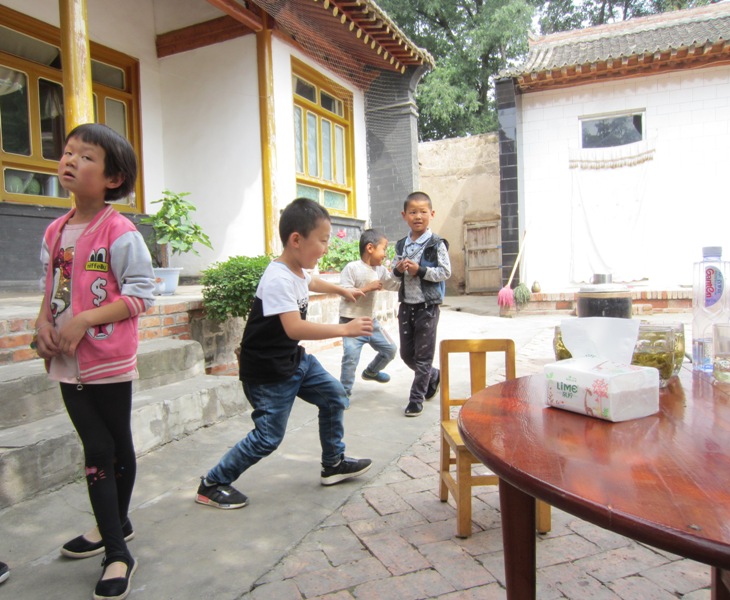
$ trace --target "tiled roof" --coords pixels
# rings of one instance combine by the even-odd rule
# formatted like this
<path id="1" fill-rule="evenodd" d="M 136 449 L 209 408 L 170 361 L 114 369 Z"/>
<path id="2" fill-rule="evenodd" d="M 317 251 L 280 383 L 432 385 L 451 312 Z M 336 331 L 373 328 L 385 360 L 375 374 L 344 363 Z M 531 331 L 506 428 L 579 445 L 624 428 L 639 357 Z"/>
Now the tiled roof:
<path id="1" fill-rule="evenodd" d="M 532 41 L 528 57 L 523 64 L 501 74 L 504 77 L 515 77 L 523 90 L 536 87 L 577 84 L 604 78 L 656 73 L 663 70 L 723 62 L 730 60 L 730 0 L 693 9 L 672 12 L 605 25 L 544 36 Z"/>

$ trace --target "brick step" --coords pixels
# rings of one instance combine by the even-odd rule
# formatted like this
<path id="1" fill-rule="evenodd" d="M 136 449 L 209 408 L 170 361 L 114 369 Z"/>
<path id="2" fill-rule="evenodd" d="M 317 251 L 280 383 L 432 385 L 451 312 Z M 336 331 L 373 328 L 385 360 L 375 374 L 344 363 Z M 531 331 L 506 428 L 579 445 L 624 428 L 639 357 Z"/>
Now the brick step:
<path id="1" fill-rule="evenodd" d="M 138 456 L 207 426 L 244 412 L 247 406 L 244 399 L 241 384 L 236 378 L 207 375 L 197 375 L 191 378 L 149 389 L 137 391 L 133 397 L 132 424 L 135 448 Z M 0 430 L 0 509 L 4 508 L 71 482 L 83 475 L 83 450 L 69 417 L 63 413 Z"/>
<path id="2" fill-rule="evenodd" d="M 44 364 L 41 358 L 16 364 L 0 366 L 0 430 L 65 412 L 58 384 L 48 379 Z M 203 353 L 200 344 L 191 340 L 177 340 L 170 337 L 140 343 L 138 354 L 139 380 L 134 382 L 134 390 L 141 391 L 183 379 L 188 379 L 204 373 Z"/>

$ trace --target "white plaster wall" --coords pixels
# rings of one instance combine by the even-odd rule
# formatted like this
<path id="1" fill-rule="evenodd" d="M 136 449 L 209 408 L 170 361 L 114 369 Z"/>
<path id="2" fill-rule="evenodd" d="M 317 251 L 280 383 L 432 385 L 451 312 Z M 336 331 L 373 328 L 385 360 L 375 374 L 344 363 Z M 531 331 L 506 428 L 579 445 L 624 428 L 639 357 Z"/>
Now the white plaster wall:
<path id="1" fill-rule="evenodd" d="M 520 201 L 524 208 L 522 226 L 528 229 L 523 268 L 523 282 L 541 281 L 543 292 L 569 288 L 570 231 L 572 180 L 568 166 L 569 150 L 580 146 L 579 117 L 617 111 L 645 109 L 645 127 L 649 138 L 654 139 L 655 157 L 649 168 L 644 207 L 649 215 L 643 236 L 649 250 L 636 257 L 654 285 L 684 285 L 692 282 L 692 263 L 701 259 L 701 248 L 706 245 L 723 245 L 726 259 L 730 258 L 730 208 L 726 183 L 730 152 L 730 67 L 724 66 L 575 87 L 569 89 L 525 94 L 522 98 L 520 142 L 521 164 Z M 621 169 L 616 169 L 616 176 L 621 177 Z"/>
<path id="2" fill-rule="evenodd" d="M 173 258 L 172 265 L 185 267 L 184 274 L 195 274 L 212 262 L 238 255 L 254 256 L 265 252 L 258 96 L 255 37 L 251 35 L 164 58 L 159 61 L 162 94 L 165 186 L 174 191 L 190 192 L 189 198 L 198 208 L 193 217 L 211 238 L 214 250 L 198 247 L 201 256 L 190 254 Z"/>
<path id="3" fill-rule="evenodd" d="M 212 263 L 237 255 L 257 255 L 265 252 L 265 235 L 263 223 L 263 193 L 256 49 L 256 37 L 251 35 L 160 59 L 156 56 L 155 38 L 157 34 L 221 16 L 221 12 L 203 0 L 96 0 L 88 3 L 89 36 L 92 40 L 140 60 L 142 144 L 141 174 L 143 179 L 146 212 L 155 212 L 157 208 L 152 202 L 160 197 L 164 189 L 192 194 L 188 197 L 198 208 L 193 217 L 211 238 L 214 250 L 198 247 L 201 256 L 190 255 L 172 257 L 172 265 L 184 267 L 183 275 L 195 275 Z M 322 72 L 353 93 L 357 218 L 369 221 L 364 96 L 361 92 L 300 53 L 296 48 L 274 37 L 273 52 L 277 164 L 274 179 L 277 212 L 295 197 L 291 71 L 291 55 L 295 56 Z M 58 0 L 2 0 L 6 6 L 56 26 L 60 24 Z M 279 233 L 274 232 L 276 245 Z"/>

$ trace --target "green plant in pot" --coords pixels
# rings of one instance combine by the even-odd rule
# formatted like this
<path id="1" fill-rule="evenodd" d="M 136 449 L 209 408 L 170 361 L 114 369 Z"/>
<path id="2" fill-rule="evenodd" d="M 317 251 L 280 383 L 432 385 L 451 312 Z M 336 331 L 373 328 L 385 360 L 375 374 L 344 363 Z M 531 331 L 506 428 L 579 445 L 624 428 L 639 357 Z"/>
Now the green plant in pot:
<path id="1" fill-rule="evenodd" d="M 530 290 L 525 283 L 519 283 L 514 290 L 514 299 L 516 303 L 518 308 L 523 308 L 531 299 L 531 294 Z"/>
<path id="2" fill-rule="evenodd" d="M 152 202 L 152 204 L 162 204 L 157 212 L 140 220 L 141 224 L 150 225 L 152 229 L 152 235 L 148 241 L 154 265 L 159 269 L 169 269 L 169 255 L 179 255 L 189 252 L 199 255 L 195 245 L 200 244 L 212 250 L 212 245 L 208 236 L 197 223 L 193 222 L 190 214 L 197 209 L 194 204 L 186 199 L 188 192 L 175 193 L 164 189 L 162 198 Z M 170 282 L 164 291 L 158 292 L 164 294 L 174 293 L 177 284 L 177 276 Z M 168 274 L 156 271 L 158 279 Z M 178 276 L 180 268 L 175 270 Z M 168 289 L 170 285 L 174 286 L 172 290 Z"/>

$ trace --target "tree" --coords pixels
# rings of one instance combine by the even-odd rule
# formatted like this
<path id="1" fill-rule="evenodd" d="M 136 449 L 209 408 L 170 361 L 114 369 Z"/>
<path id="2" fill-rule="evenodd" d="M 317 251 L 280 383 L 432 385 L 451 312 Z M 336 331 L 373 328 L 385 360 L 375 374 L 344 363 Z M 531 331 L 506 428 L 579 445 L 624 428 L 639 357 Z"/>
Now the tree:
<path id="1" fill-rule="evenodd" d="M 578 2 L 574 0 L 550 0 L 541 6 L 539 22 L 541 33 L 546 34 L 621 21 L 676 10 L 692 8 L 712 3 L 711 0 L 587 0 Z"/>
<path id="2" fill-rule="evenodd" d="M 497 125 L 493 94 L 493 76 L 526 53 L 530 26 L 535 9 L 530 3 L 538 0 L 411 0 L 379 0 L 379 4 L 416 44 L 427 49 L 435 58 L 436 68 L 422 79 L 417 90 L 417 100 L 419 111 L 419 135 L 423 141 L 462 136 L 496 130 Z"/>
<path id="3" fill-rule="evenodd" d="M 540 33 L 546 34 L 608 23 L 674 10 L 709 4 L 711 0 L 409 0 L 377 0 L 378 4 L 416 44 L 428 50 L 434 56 L 436 67 L 419 82 L 416 94 L 419 112 L 419 137 L 425 141 L 483 133 L 497 130 L 497 117 L 493 94 L 494 79 L 500 72 L 524 59 L 528 50 L 528 36 L 537 14 Z"/>

